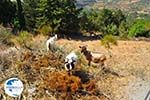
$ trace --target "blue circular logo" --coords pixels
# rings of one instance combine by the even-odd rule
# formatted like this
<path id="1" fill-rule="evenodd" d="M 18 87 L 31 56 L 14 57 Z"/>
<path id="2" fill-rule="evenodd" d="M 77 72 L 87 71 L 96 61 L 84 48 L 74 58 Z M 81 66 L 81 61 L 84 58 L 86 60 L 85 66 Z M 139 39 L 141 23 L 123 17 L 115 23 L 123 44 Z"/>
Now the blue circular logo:
<path id="1" fill-rule="evenodd" d="M 6 81 L 4 85 L 4 87 L 5 93 L 9 95 L 9 96 L 16 97 L 20 96 L 23 90 L 23 85 L 22 81 L 17 78 L 11 78 L 7 80 Z"/>

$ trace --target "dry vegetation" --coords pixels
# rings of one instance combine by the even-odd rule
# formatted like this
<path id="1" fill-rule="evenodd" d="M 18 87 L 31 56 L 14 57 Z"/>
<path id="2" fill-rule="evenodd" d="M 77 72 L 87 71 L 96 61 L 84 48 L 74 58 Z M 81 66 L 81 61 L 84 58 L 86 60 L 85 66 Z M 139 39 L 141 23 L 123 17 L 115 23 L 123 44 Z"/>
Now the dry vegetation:
<path id="1" fill-rule="evenodd" d="M 140 95 L 139 99 L 143 99 L 146 96 L 147 90 L 150 86 L 150 81 L 150 77 L 149 79 L 150 73 L 150 43 L 142 41 L 119 41 L 117 46 L 112 46 L 111 53 L 112 51 L 112 55 L 111 59 L 106 49 L 102 45 L 101 47 L 100 41 L 95 40 L 93 41 L 87 41 L 83 42 L 81 41 L 67 40 L 61 39 L 57 41 L 57 51 L 54 53 L 50 52 L 46 52 L 46 48 L 44 44 L 46 38 L 42 36 L 38 36 L 32 39 L 32 47 L 31 45 L 32 50 L 20 47 L 18 50 L 6 53 L 2 53 L 11 48 L 4 44 L 0 45 L 1 50 L 0 51 L 1 55 L 0 56 L 0 99 L 3 100 L 14 100 L 14 99 L 5 94 L 3 88 L 3 84 L 5 80 L 11 77 L 18 77 L 23 81 L 24 85 L 24 90 L 22 96 L 17 99 L 24 100 L 31 100 L 29 99 L 36 100 L 132 100 L 130 99 L 136 100 L 137 95 Z M 89 48 L 93 51 L 103 52 L 108 56 L 107 61 L 105 67 L 91 67 L 93 66 L 88 67 L 87 63 L 83 55 L 80 54 L 77 48 L 79 48 L 79 46 L 84 44 L 88 44 Z M 79 58 L 80 58 L 77 66 L 70 77 L 64 69 L 64 58 L 69 51 L 74 49 L 78 51 Z"/>

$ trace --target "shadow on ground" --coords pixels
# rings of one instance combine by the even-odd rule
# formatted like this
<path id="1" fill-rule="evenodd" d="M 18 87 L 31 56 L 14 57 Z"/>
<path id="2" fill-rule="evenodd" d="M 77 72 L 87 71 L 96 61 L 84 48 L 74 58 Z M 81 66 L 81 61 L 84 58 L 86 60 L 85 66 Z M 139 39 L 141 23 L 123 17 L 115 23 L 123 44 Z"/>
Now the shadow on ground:
<path id="1" fill-rule="evenodd" d="M 74 40 L 79 41 L 79 40 L 84 42 L 85 41 L 89 41 L 90 40 L 91 41 L 98 40 L 102 39 L 102 35 L 101 34 L 97 35 L 96 34 L 91 36 L 89 34 L 89 36 L 81 34 L 82 33 L 73 33 L 71 34 L 63 35 L 59 35 L 60 38 L 65 38 L 69 40 Z"/>
<path id="2" fill-rule="evenodd" d="M 82 83 L 85 83 L 89 81 L 90 79 L 90 75 L 84 71 L 80 70 L 76 71 L 74 71 L 73 74 L 74 76 L 78 76 L 81 80 Z"/>

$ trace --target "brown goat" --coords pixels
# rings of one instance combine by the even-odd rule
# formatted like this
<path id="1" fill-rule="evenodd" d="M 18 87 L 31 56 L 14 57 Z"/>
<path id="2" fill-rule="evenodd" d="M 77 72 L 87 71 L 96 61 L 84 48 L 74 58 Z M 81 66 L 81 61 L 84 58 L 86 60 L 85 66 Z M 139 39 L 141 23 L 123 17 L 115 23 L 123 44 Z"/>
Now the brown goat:
<path id="1" fill-rule="evenodd" d="M 90 67 L 91 63 L 91 62 L 99 64 L 104 65 L 104 61 L 106 60 L 106 56 L 103 54 L 89 51 L 89 49 L 88 51 L 86 46 L 79 46 L 80 49 L 81 47 L 81 54 L 82 52 L 88 61 L 88 64 Z"/>

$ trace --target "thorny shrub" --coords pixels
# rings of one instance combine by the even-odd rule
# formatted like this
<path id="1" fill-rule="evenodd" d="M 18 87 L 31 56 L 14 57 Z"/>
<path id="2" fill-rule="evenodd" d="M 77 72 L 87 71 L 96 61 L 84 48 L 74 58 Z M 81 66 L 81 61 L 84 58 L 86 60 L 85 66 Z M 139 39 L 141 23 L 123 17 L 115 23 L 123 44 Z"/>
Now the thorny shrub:
<path id="1" fill-rule="evenodd" d="M 21 55 L 20 60 L 19 58 L 17 62 L 16 60 L 16 66 L 18 70 L 18 72 L 22 72 L 21 71 L 27 75 L 27 77 L 30 72 L 33 73 L 43 74 L 43 71 L 41 70 L 47 70 L 51 71 L 51 69 L 54 69 L 54 71 L 59 71 L 63 69 L 63 61 L 61 57 L 61 55 L 55 53 L 55 54 L 51 52 L 42 54 L 41 52 L 35 53 L 34 53 L 30 51 L 25 51 L 27 52 L 23 52 Z M 31 77 L 31 75 L 28 76 Z"/>
<path id="2" fill-rule="evenodd" d="M 51 92 L 61 94 L 58 96 L 62 97 L 61 96 L 65 98 L 65 99 L 69 97 L 68 96 L 72 97 L 72 96 L 77 94 L 81 96 L 87 94 L 93 95 L 97 95 L 98 93 L 97 88 L 96 90 L 96 85 L 94 80 L 88 80 L 86 83 L 82 82 L 81 78 L 79 76 L 71 75 L 66 74 L 68 73 L 56 72 L 47 72 L 44 77 L 43 80 L 43 84 L 42 82 L 39 86 L 39 88 L 41 91 L 45 89 Z M 68 95 L 63 95 L 64 93 Z"/>
<path id="3" fill-rule="evenodd" d="M 47 73 L 43 79 L 44 81 L 44 87 L 46 87 L 53 91 L 65 92 L 69 91 L 67 92 L 76 92 L 80 87 L 81 89 L 81 81 L 79 77 L 73 76 L 69 76 L 68 74 L 64 74 L 59 72 L 54 72 L 50 73 Z"/>

